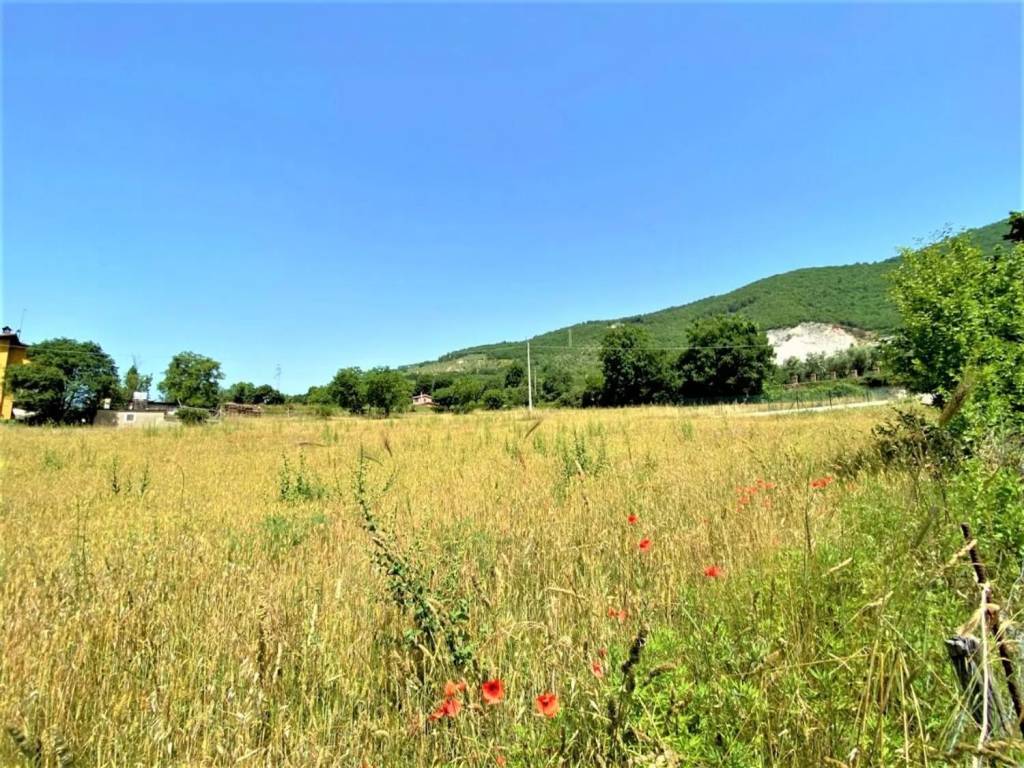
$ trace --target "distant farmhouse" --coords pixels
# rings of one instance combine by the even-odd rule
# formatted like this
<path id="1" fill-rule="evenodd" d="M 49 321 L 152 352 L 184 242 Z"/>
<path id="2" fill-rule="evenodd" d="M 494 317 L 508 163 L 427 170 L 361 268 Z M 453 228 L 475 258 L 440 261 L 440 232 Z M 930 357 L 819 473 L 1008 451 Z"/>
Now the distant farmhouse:
<path id="1" fill-rule="evenodd" d="M 159 427 L 176 425 L 178 422 L 174 415 L 178 407 L 177 403 L 150 401 L 147 392 L 135 392 L 130 403 L 122 408 L 112 409 L 110 399 L 104 400 L 93 421 L 93 425 L 126 428 L 144 426 Z"/>
<path id="2" fill-rule="evenodd" d="M 9 367 L 28 363 L 27 354 L 27 346 L 21 342 L 16 331 L 5 325 L 0 332 L 0 420 L 8 420 L 12 418 L 13 410 L 13 391 L 5 385 Z"/>
<path id="3" fill-rule="evenodd" d="M 415 406 L 422 406 L 433 407 L 435 404 L 431 395 L 422 392 L 412 397 L 412 404 Z"/>

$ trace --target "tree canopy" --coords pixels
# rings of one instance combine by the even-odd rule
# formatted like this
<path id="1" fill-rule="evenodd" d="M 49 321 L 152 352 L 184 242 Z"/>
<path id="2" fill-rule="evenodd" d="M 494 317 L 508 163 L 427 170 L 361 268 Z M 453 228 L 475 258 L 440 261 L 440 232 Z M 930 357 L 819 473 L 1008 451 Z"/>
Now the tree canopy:
<path id="1" fill-rule="evenodd" d="M 119 383 L 117 369 L 113 360 L 97 343 L 66 338 L 55 338 L 32 345 L 28 351 L 29 364 L 12 368 L 8 373 L 18 407 L 36 413 L 39 420 L 59 422 L 91 421 L 102 399 L 118 395 Z"/>
<path id="2" fill-rule="evenodd" d="M 220 396 L 219 382 L 223 379 L 220 363 L 213 359 L 190 351 L 185 351 L 175 355 L 171 360 L 159 387 L 167 398 L 185 406 L 210 408 L 217 404 Z"/>
<path id="3" fill-rule="evenodd" d="M 222 394 L 222 399 L 226 402 L 261 405 L 281 404 L 285 402 L 285 396 L 275 388 L 268 384 L 256 386 L 250 382 L 240 381 L 227 388 Z"/>
<path id="4" fill-rule="evenodd" d="M 765 333 L 753 322 L 738 315 L 720 315 L 698 320 L 689 330 L 687 346 L 674 365 L 679 378 L 681 394 L 684 398 L 741 397 L 762 394 L 764 381 L 773 369 L 773 350 Z"/>
<path id="5" fill-rule="evenodd" d="M 363 371 L 357 367 L 339 369 L 327 387 L 327 393 L 330 402 L 355 414 L 363 411 L 367 404 L 367 382 Z"/>
<path id="6" fill-rule="evenodd" d="M 612 329 L 603 337 L 600 353 L 603 375 L 602 403 L 611 406 L 620 406 L 650 403 L 665 393 L 665 364 L 663 355 L 651 347 L 650 339 L 646 331 L 638 326 L 626 324 Z"/>
<path id="7" fill-rule="evenodd" d="M 125 373 L 121 396 L 121 399 L 125 402 L 130 402 L 136 392 L 143 392 L 148 393 L 152 385 L 152 375 L 142 375 L 134 363 Z"/>
<path id="8" fill-rule="evenodd" d="M 1004 240 L 1016 243 L 1020 243 L 1024 242 L 1024 212 L 1016 211 L 1010 211 L 1009 220 L 1010 231 L 1003 235 Z"/>
<path id="9" fill-rule="evenodd" d="M 960 384 L 969 384 L 973 392 L 971 406 L 979 417 L 989 423 L 1020 418 L 1024 412 L 1024 243 L 986 254 L 967 235 L 956 235 L 917 251 L 904 250 L 902 263 L 894 275 L 892 294 L 904 320 L 890 345 L 890 364 L 900 379 L 916 391 L 934 393 L 937 405 L 945 404 Z"/>
<path id="10" fill-rule="evenodd" d="M 392 412 L 399 412 L 407 410 L 411 405 L 411 385 L 404 375 L 398 371 L 388 368 L 374 368 L 366 374 L 366 399 L 369 406 L 379 411 L 385 416 L 390 416 Z"/>

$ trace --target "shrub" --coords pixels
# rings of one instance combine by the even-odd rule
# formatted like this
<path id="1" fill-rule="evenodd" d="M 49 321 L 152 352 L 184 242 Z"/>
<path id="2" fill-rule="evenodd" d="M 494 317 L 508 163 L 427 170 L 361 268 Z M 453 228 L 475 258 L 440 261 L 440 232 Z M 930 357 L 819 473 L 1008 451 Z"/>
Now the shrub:
<path id="1" fill-rule="evenodd" d="M 279 500 L 290 503 L 321 499 L 328 496 L 328 488 L 313 471 L 306 466 L 303 454 L 299 453 L 299 464 L 293 470 L 286 455 L 282 457 L 282 466 L 279 472 Z"/>
<path id="2" fill-rule="evenodd" d="M 505 407 L 506 401 L 504 391 L 497 389 L 489 389 L 484 392 L 481 400 L 484 407 L 489 410 L 499 410 Z"/>
<path id="3" fill-rule="evenodd" d="M 873 442 L 868 448 L 838 461 L 838 471 L 848 475 L 864 469 L 877 470 L 884 468 L 924 470 L 937 477 L 957 468 L 965 454 L 964 445 L 954 434 L 917 412 L 898 410 L 889 418 L 872 429 Z"/>
<path id="4" fill-rule="evenodd" d="M 324 419 L 329 419 L 337 414 L 337 408 L 332 405 L 324 403 L 316 403 L 311 408 L 311 413 L 315 418 Z"/>
<path id="5" fill-rule="evenodd" d="M 189 425 L 197 425 L 202 424 L 208 421 L 210 417 L 210 412 L 203 408 L 187 406 L 183 406 L 178 408 L 175 412 L 176 417 L 182 424 Z"/>

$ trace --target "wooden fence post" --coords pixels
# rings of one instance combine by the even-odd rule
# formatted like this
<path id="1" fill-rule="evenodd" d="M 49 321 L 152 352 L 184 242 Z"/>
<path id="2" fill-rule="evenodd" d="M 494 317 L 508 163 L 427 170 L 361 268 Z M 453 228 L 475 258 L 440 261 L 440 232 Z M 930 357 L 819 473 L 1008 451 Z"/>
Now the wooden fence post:
<path id="1" fill-rule="evenodd" d="M 1016 717 L 1017 726 L 1022 736 L 1024 736 L 1024 708 L 1017 682 L 1016 672 L 1013 661 L 1012 650 L 1007 639 L 1006 627 L 1003 623 L 998 605 L 986 606 L 985 615 L 980 619 L 986 622 L 993 637 L 996 641 L 998 653 L 1007 684 L 1007 688 Z M 966 543 L 977 583 L 983 587 L 989 583 L 986 569 L 979 556 L 976 542 L 967 523 L 961 523 L 960 527 Z"/>

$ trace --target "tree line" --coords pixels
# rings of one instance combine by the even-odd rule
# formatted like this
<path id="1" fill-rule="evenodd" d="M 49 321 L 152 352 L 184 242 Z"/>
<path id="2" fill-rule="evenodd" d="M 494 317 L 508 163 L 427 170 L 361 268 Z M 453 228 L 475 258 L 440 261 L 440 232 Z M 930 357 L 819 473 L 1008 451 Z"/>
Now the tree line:
<path id="1" fill-rule="evenodd" d="M 35 414 L 34 419 L 45 422 L 74 423 L 91 421 L 97 410 L 107 401 L 115 408 L 127 406 L 138 392 L 148 397 L 153 387 L 153 375 L 141 373 L 134 363 L 120 378 L 114 359 L 95 342 L 61 337 L 42 341 L 32 345 L 29 350 L 30 364 L 12 368 L 8 374 L 18 407 Z M 158 387 L 164 398 L 181 406 L 204 409 L 212 408 L 224 402 L 271 404 L 285 402 L 285 396 L 268 384 L 257 386 L 247 382 L 240 382 L 226 389 L 219 386 L 224 377 L 219 361 L 200 354 L 185 350 L 172 358 Z"/>
<path id="2" fill-rule="evenodd" d="M 869 373 L 865 383 L 895 382 L 917 391 L 933 393 L 941 405 L 968 388 L 974 393 L 971 406 L 991 421 L 1024 422 L 1024 214 L 1011 213 L 1005 247 L 987 253 L 966 235 L 948 235 L 921 250 L 905 250 L 892 278 L 892 295 L 903 320 L 893 337 L 879 347 L 858 347 L 830 356 L 816 355 L 775 365 L 767 335 L 753 322 L 735 314 L 704 317 L 691 325 L 685 345 L 677 349 L 658 348 L 640 323 L 623 323 L 606 332 L 599 349 L 600 370 L 583 374 L 550 362 L 536 373 L 532 392 L 538 402 L 574 407 L 617 406 L 749 398 L 789 382 Z M 409 409 L 413 392 L 431 393 L 436 407 L 454 412 L 522 406 L 528 401 L 527 372 L 521 361 L 513 361 L 501 371 L 483 375 L 342 367 L 326 385 L 312 387 L 303 395 L 287 396 L 268 385 L 241 381 L 224 388 L 220 362 L 189 350 L 172 357 L 158 386 L 166 399 L 189 408 L 209 409 L 225 402 L 273 405 L 287 402 L 341 408 L 355 414 L 374 413 L 387 415 Z M 113 359 L 95 342 L 56 337 L 30 346 L 30 364 L 12 368 L 8 374 L 18 407 L 35 413 L 38 420 L 56 422 L 90 421 L 105 399 L 119 407 L 153 386 L 153 379 L 132 365 L 121 378 Z"/>

